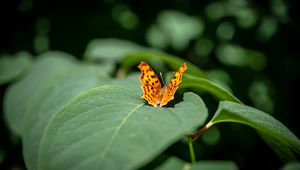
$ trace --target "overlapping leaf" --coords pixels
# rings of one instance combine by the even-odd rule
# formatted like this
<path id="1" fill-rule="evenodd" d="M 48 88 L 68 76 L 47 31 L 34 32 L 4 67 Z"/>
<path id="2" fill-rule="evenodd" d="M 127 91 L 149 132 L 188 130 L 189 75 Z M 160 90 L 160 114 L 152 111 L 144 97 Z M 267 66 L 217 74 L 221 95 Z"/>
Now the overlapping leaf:
<path id="1" fill-rule="evenodd" d="M 82 92 L 92 87 L 110 80 L 99 74 L 99 70 L 96 70 L 86 65 L 82 65 L 76 61 L 73 57 L 65 53 L 57 52 L 47 52 L 38 57 L 38 60 L 34 64 L 27 77 L 11 87 L 7 93 L 5 101 L 5 116 L 9 125 L 14 132 L 22 136 L 23 149 L 25 161 L 28 169 L 36 169 L 36 159 L 39 148 L 40 140 L 49 121 L 50 121 L 53 114 L 58 111 L 73 98 Z"/>

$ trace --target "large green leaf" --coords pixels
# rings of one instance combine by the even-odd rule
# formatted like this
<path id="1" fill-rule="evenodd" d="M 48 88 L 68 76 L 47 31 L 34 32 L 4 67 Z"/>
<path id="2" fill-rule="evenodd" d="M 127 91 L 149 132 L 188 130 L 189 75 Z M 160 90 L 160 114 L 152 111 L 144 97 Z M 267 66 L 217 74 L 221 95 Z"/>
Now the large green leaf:
<path id="1" fill-rule="evenodd" d="M 207 110 L 203 102 L 200 97 L 192 93 L 188 93 L 184 94 L 183 101 L 168 107 L 155 107 L 147 105 L 140 97 L 140 89 L 133 89 L 118 85 L 104 85 L 89 90 L 78 96 L 67 105 L 55 114 L 48 126 L 42 141 L 40 148 L 38 163 L 39 169 L 65 169 L 109 169 L 134 169 L 143 165 L 148 162 L 174 142 L 203 124 L 207 116 Z"/>
<path id="2" fill-rule="evenodd" d="M 73 57 L 67 54 L 59 52 L 47 52 L 38 57 L 38 59 L 34 64 L 28 75 L 21 81 L 11 87 L 6 94 L 5 103 L 5 113 L 6 119 L 11 129 L 17 134 L 22 135 L 23 148 L 23 152 L 27 169 L 36 169 L 36 159 L 41 139 L 45 129 L 53 114 L 58 111 L 73 98 L 82 92 L 101 83 L 107 82 L 109 78 L 100 75 L 98 70 L 91 66 L 79 64 Z"/>
<path id="3" fill-rule="evenodd" d="M 158 170 L 238 170 L 238 168 L 233 162 L 227 161 L 200 161 L 193 164 L 185 162 L 177 158 L 173 157 L 171 157 L 171 158 L 164 163 L 164 164 L 157 168 L 155 169 Z"/>
<path id="4" fill-rule="evenodd" d="M 286 160 L 294 160 L 293 154 L 291 150 L 293 150 L 300 154 L 300 141 L 297 136 L 294 135 L 287 127 L 277 120 L 270 115 L 254 108 L 244 105 L 228 101 L 224 101 L 220 103 L 219 107 L 214 116 L 210 122 L 212 124 L 223 122 L 232 122 L 241 123 L 249 126 L 257 130 L 263 137 L 266 141 L 279 155 L 289 156 L 284 159 Z"/>
<path id="5" fill-rule="evenodd" d="M 20 52 L 13 56 L 5 55 L 4 55 L 0 57 L 0 85 L 5 83 L 9 82 L 18 78 L 28 69 L 31 64 L 32 57 L 29 53 L 25 52 Z"/>

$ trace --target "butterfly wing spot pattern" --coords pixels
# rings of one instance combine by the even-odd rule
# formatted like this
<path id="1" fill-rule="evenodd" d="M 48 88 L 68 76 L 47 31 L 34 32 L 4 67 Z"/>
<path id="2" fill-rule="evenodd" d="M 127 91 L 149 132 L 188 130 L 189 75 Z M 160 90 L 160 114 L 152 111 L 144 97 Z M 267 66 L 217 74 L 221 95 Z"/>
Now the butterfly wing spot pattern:
<path id="1" fill-rule="evenodd" d="M 182 77 L 183 73 L 187 68 L 185 63 L 184 63 L 173 76 L 170 81 L 168 85 L 167 84 L 166 89 L 162 97 L 160 102 L 160 106 L 166 105 L 169 101 L 174 99 L 174 95 L 177 90 L 179 85 L 182 81 Z"/>
<path id="2" fill-rule="evenodd" d="M 138 67 L 141 71 L 141 75 L 139 79 L 142 83 L 141 87 L 143 91 L 143 95 L 140 97 L 146 100 L 147 102 L 155 107 L 159 104 L 160 106 L 161 107 L 167 104 L 170 100 L 174 99 L 174 95 L 178 87 L 178 86 L 182 81 L 182 77 L 183 73 L 187 68 L 185 63 L 181 66 L 171 79 L 168 85 L 163 87 L 157 76 L 151 68 L 146 62 L 142 61 L 141 61 Z"/>
<path id="3" fill-rule="evenodd" d="M 154 106 L 155 106 L 158 104 L 159 98 L 159 94 L 162 87 L 161 83 L 156 75 L 149 65 L 146 62 L 142 61 L 138 66 L 142 73 L 139 79 L 142 83 L 143 84 L 141 87 L 143 91 L 143 95 L 140 97 L 148 101 L 148 103 Z"/>

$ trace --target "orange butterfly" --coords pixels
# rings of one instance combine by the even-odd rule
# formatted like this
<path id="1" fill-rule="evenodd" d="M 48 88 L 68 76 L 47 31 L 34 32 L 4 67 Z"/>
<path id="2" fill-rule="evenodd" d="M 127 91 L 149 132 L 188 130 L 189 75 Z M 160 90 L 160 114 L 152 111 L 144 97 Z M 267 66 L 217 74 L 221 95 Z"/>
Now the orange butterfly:
<path id="1" fill-rule="evenodd" d="M 138 66 L 142 73 L 139 79 L 142 83 L 141 87 L 143 91 L 143 95 L 140 97 L 146 100 L 150 104 L 154 106 L 155 107 L 159 104 L 160 108 L 161 107 L 167 104 L 170 100 L 174 99 L 174 95 L 178 87 L 178 86 L 182 81 L 182 77 L 183 73 L 187 68 L 186 64 L 184 63 L 178 70 L 174 75 L 167 86 L 162 87 L 162 85 L 155 73 L 147 63 L 143 61 L 142 60 Z"/>

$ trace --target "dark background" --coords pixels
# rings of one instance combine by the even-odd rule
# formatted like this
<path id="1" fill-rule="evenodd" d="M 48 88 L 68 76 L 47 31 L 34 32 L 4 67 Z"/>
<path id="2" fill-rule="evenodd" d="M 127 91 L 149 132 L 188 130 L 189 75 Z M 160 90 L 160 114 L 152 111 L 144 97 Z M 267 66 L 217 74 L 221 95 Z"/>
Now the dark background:
<path id="1" fill-rule="evenodd" d="M 120 1 L 116 0 L 80 1 L 68 0 L 54 1 L 8 0 L 0 2 L 0 54 L 14 54 L 20 51 L 27 51 L 35 56 L 46 50 L 58 50 L 67 52 L 81 59 L 87 45 L 92 39 L 113 37 L 128 40 L 144 46 L 154 46 L 148 41 L 146 36 L 150 27 L 157 24 L 159 16 L 164 10 L 172 10 L 191 17 L 201 18 L 204 31 L 197 36 L 192 38 L 183 49 L 179 49 L 169 44 L 161 49 L 171 54 L 187 59 L 206 71 L 220 70 L 231 78 L 227 83 L 231 88 L 234 94 L 247 105 L 253 106 L 269 113 L 283 123 L 299 137 L 300 133 L 297 108 L 298 102 L 298 84 L 300 68 L 299 49 L 300 39 L 299 30 L 299 18 L 297 14 L 298 6 L 294 1 L 271 0 L 262 2 L 257 0 L 240 0 L 245 4 L 235 9 L 241 9 L 241 17 L 243 10 L 249 9 L 256 12 L 256 21 L 250 26 L 243 27 L 237 21 L 237 16 L 225 15 L 217 19 L 212 19 L 210 15 L 206 12 L 208 7 L 215 3 L 225 6 L 234 6 L 234 0 L 207 1 L 191 0 L 142 1 L 134 0 Z M 195 143 L 196 152 L 198 160 L 233 160 L 242 169 L 277 169 L 284 165 L 273 152 L 251 128 L 236 124 L 223 124 L 216 127 L 219 137 L 211 143 L 201 139 Z M 225 44 L 233 44 L 244 49 L 260 53 L 265 61 L 265 65 L 257 70 L 245 65 L 225 63 L 218 54 L 218 48 Z M 0 165 L 5 169 L 17 168 L 24 169 L 24 164 L 22 160 L 21 145 L 13 139 L 2 117 L 1 122 L 1 141 L 0 145 L 1 153 Z M 185 160 L 189 160 L 188 151 L 182 143 L 178 142 L 169 148 L 165 153 L 175 155 Z M 210 53 L 203 55 L 197 51 L 197 44 L 203 37 L 214 43 Z M 228 24 L 233 28 L 233 35 L 228 38 L 220 37 L 217 31 L 222 22 Z M 272 18 L 273 24 L 267 25 L 265 33 L 258 33 L 264 18 Z M 1 103 L 3 103 L 4 90 L 9 86 L 4 84 L 1 88 Z M 214 105 L 211 98 L 204 96 L 208 105 Z M 126 12 L 131 14 L 128 20 L 122 18 Z M 129 24 L 133 17 L 133 23 Z M 113 11 L 117 11 L 116 16 Z"/>

